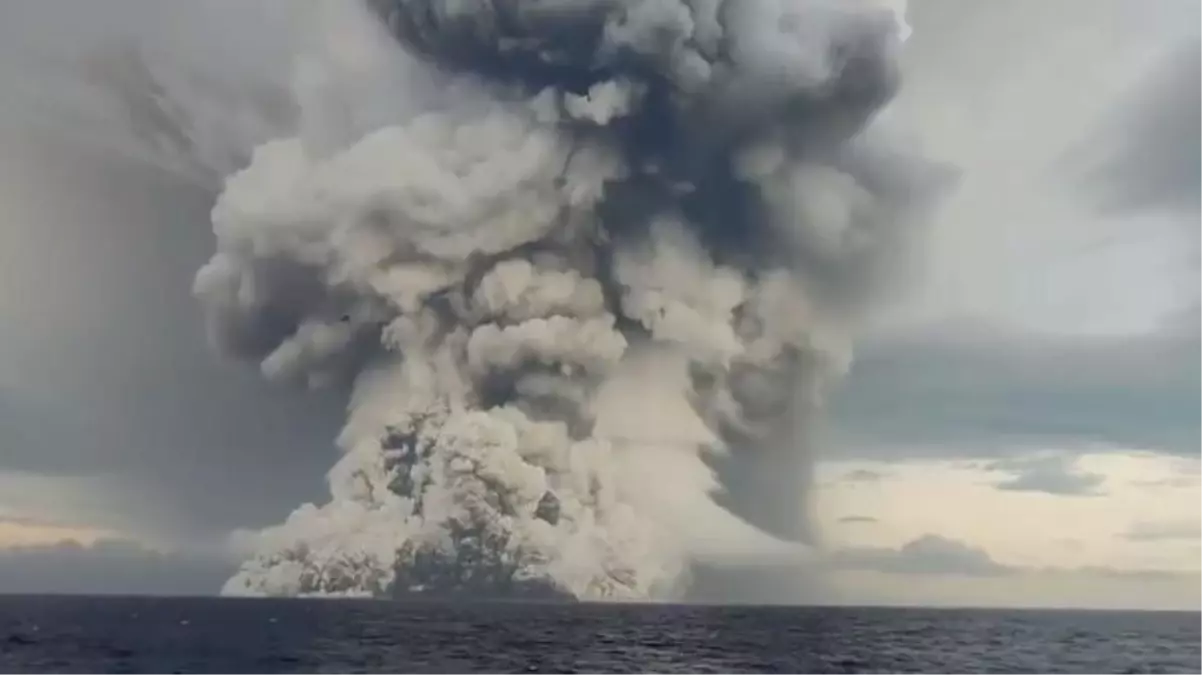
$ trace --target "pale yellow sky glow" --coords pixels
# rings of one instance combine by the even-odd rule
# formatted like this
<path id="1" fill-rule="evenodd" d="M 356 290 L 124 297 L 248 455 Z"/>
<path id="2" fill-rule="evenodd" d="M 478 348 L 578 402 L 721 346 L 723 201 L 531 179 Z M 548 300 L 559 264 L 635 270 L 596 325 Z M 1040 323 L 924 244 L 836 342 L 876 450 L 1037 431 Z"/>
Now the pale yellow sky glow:
<path id="1" fill-rule="evenodd" d="M 989 468 L 989 462 L 956 460 L 885 462 L 828 462 L 820 467 L 816 504 L 826 544 L 831 550 L 869 548 L 898 549 L 925 536 L 935 535 L 984 552 L 997 564 L 1013 570 L 1010 575 L 904 574 L 866 570 L 844 570 L 835 575 L 862 594 L 874 594 L 900 602 L 921 597 L 956 604 L 1054 605 L 1106 607 L 1198 608 L 1201 560 L 1199 511 L 1202 494 L 1198 460 L 1167 457 L 1151 453 L 1091 453 L 1068 465 L 1075 475 L 1096 476 L 1096 485 L 1080 494 L 1059 494 L 1030 490 L 1000 489 L 996 486 L 1013 478 L 1013 474 Z"/>
<path id="2" fill-rule="evenodd" d="M 101 539 L 112 536 L 111 532 L 99 529 L 64 525 L 0 520 L 0 549 L 52 545 L 70 541 L 85 545 L 90 545 Z"/>
<path id="3" fill-rule="evenodd" d="M 986 462 L 946 461 L 918 461 L 898 463 L 839 462 L 821 466 L 818 507 L 832 546 L 897 546 L 932 532 L 984 548 L 998 563 L 1016 566 L 1066 568 L 1102 566 L 1125 570 L 1161 570 L 1194 571 L 1199 570 L 1199 505 L 1202 494 L 1195 460 L 1192 474 L 1183 472 L 1184 460 L 1149 454 L 1095 454 L 1082 457 L 1076 470 L 1105 476 L 1096 493 L 1082 496 L 996 489 L 995 484 L 1007 479 L 1007 474 L 982 469 Z M 1192 528 L 1193 538 L 1174 531 L 1165 536 L 1140 539 L 1138 533 L 1152 523 Z M 876 523 L 838 521 L 856 515 L 877 519 Z M 876 479 L 856 478 L 857 471 L 878 474 Z"/>

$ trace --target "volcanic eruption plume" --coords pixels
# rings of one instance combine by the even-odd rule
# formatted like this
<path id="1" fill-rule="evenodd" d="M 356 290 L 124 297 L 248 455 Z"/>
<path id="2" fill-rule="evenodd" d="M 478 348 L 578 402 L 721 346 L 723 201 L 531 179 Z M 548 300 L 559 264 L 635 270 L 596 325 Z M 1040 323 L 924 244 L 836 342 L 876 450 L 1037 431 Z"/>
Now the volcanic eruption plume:
<path id="1" fill-rule="evenodd" d="M 548 593 L 586 599 L 672 598 L 685 592 L 693 566 L 800 560 L 809 548 L 804 505 L 810 460 L 803 435 L 828 386 L 847 366 L 854 319 L 895 278 L 940 182 L 936 167 L 895 149 L 873 120 L 899 86 L 897 55 L 908 31 L 900 4 L 858 0 L 372 0 L 365 6 L 324 4 L 323 38 L 297 69 L 298 134 L 260 145 L 246 168 L 229 176 L 212 214 L 218 251 L 195 279 L 213 341 L 227 354 L 257 362 L 267 378 L 318 385 L 350 379 L 354 384 L 327 503 L 301 506 L 282 524 L 258 535 L 258 550 L 224 588 L 228 594 L 387 594 L 411 592 Z"/>

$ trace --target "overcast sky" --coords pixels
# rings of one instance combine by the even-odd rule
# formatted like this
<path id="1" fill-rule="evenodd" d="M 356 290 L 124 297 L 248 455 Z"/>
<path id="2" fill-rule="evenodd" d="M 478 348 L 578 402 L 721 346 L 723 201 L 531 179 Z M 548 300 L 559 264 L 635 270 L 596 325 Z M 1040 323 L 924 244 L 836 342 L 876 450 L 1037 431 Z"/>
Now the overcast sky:
<path id="1" fill-rule="evenodd" d="M 830 601 L 947 604 L 1197 607 L 1200 562 L 1198 238 L 1199 230 L 1199 4 L 1194 0 L 912 0 L 906 87 L 894 110 L 928 152 L 961 168 L 961 182 L 933 227 L 919 283 L 859 344 L 857 363 L 837 395 L 820 466 L 816 511 L 831 557 L 823 573 Z M 0 3 L 0 87 L 12 94 L 0 114 L 0 270 L 0 591 L 213 592 L 229 569 L 229 533 L 279 522 L 297 504 L 320 497 L 342 411 L 341 392 L 303 393 L 266 385 L 246 369 L 220 364 L 207 347 L 190 290 L 193 273 L 211 254 L 210 211 L 217 167 L 238 164 L 237 147 L 165 169 L 163 158 L 190 156 L 169 124 L 117 95 L 68 83 L 67 71 L 135 37 L 212 75 L 237 69 L 283 87 L 291 32 L 276 20 L 280 2 L 257 2 L 238 25 L 226 25 L 230 2 L 162 3 L 151 0 L 109 0 L 101 12 L 85 2 Z M 193 134 L 210 138 L 262 136 L 283 113 L 264 100 L 252 119 L 199 118 Z M 131 71 L 119 63 L 92 80 L 119 92 Z"/>

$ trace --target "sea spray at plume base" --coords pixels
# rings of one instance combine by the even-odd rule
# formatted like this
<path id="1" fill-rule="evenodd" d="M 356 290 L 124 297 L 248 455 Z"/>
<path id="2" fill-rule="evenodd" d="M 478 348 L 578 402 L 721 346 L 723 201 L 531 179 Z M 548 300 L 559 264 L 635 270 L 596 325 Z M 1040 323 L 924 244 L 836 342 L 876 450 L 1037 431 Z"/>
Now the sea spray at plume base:
<path id="1" fill-rule="evenodd" d="M 231 176 L 212 213 L 218 251 L 195 279 L 212 338 L 225 353 L 256 361 L 268 378 L 319 385 L 349 377 L 355 385 L 326 504 L 304 506 L 259 536 L 258 551 L 226 586 L 226 593 L 384 595 L 410 591 L 502 593 L 545 592 L 587 599 L 677 597 L 687 589 L 691 566 L 804 559 L 804 507 L 810 462 L 803 427 L 820 410 L 824 390 L 847 366 L 854 319 L 896 275 L 938 184 L 938 170 L 891 147 L 883 134 L 867 126 L 899 85 L 896 57 L 907 30 L 895 2 L 677 0 L 473 3 L 383 0 L 325 17 L 325 38 L 298 78 L 299 133 L 259 146 L 247 168 Z"/>

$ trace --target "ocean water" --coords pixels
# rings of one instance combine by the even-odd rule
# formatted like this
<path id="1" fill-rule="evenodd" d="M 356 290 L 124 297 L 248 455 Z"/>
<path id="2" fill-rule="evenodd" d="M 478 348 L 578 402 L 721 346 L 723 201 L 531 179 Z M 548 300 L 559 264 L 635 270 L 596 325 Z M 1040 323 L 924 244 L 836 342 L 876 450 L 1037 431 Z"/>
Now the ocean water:
<path id="1" fill-rule="evenodd" d="M 0 597 L 0 672 L 480 672 L 1129 672 L 1199 672 L 1202 622 L 1198 613 L 1167 613 L 969 610 L 519 604 L 505 603 L 454 604 L 356 601 L 63 597 Z"/>

